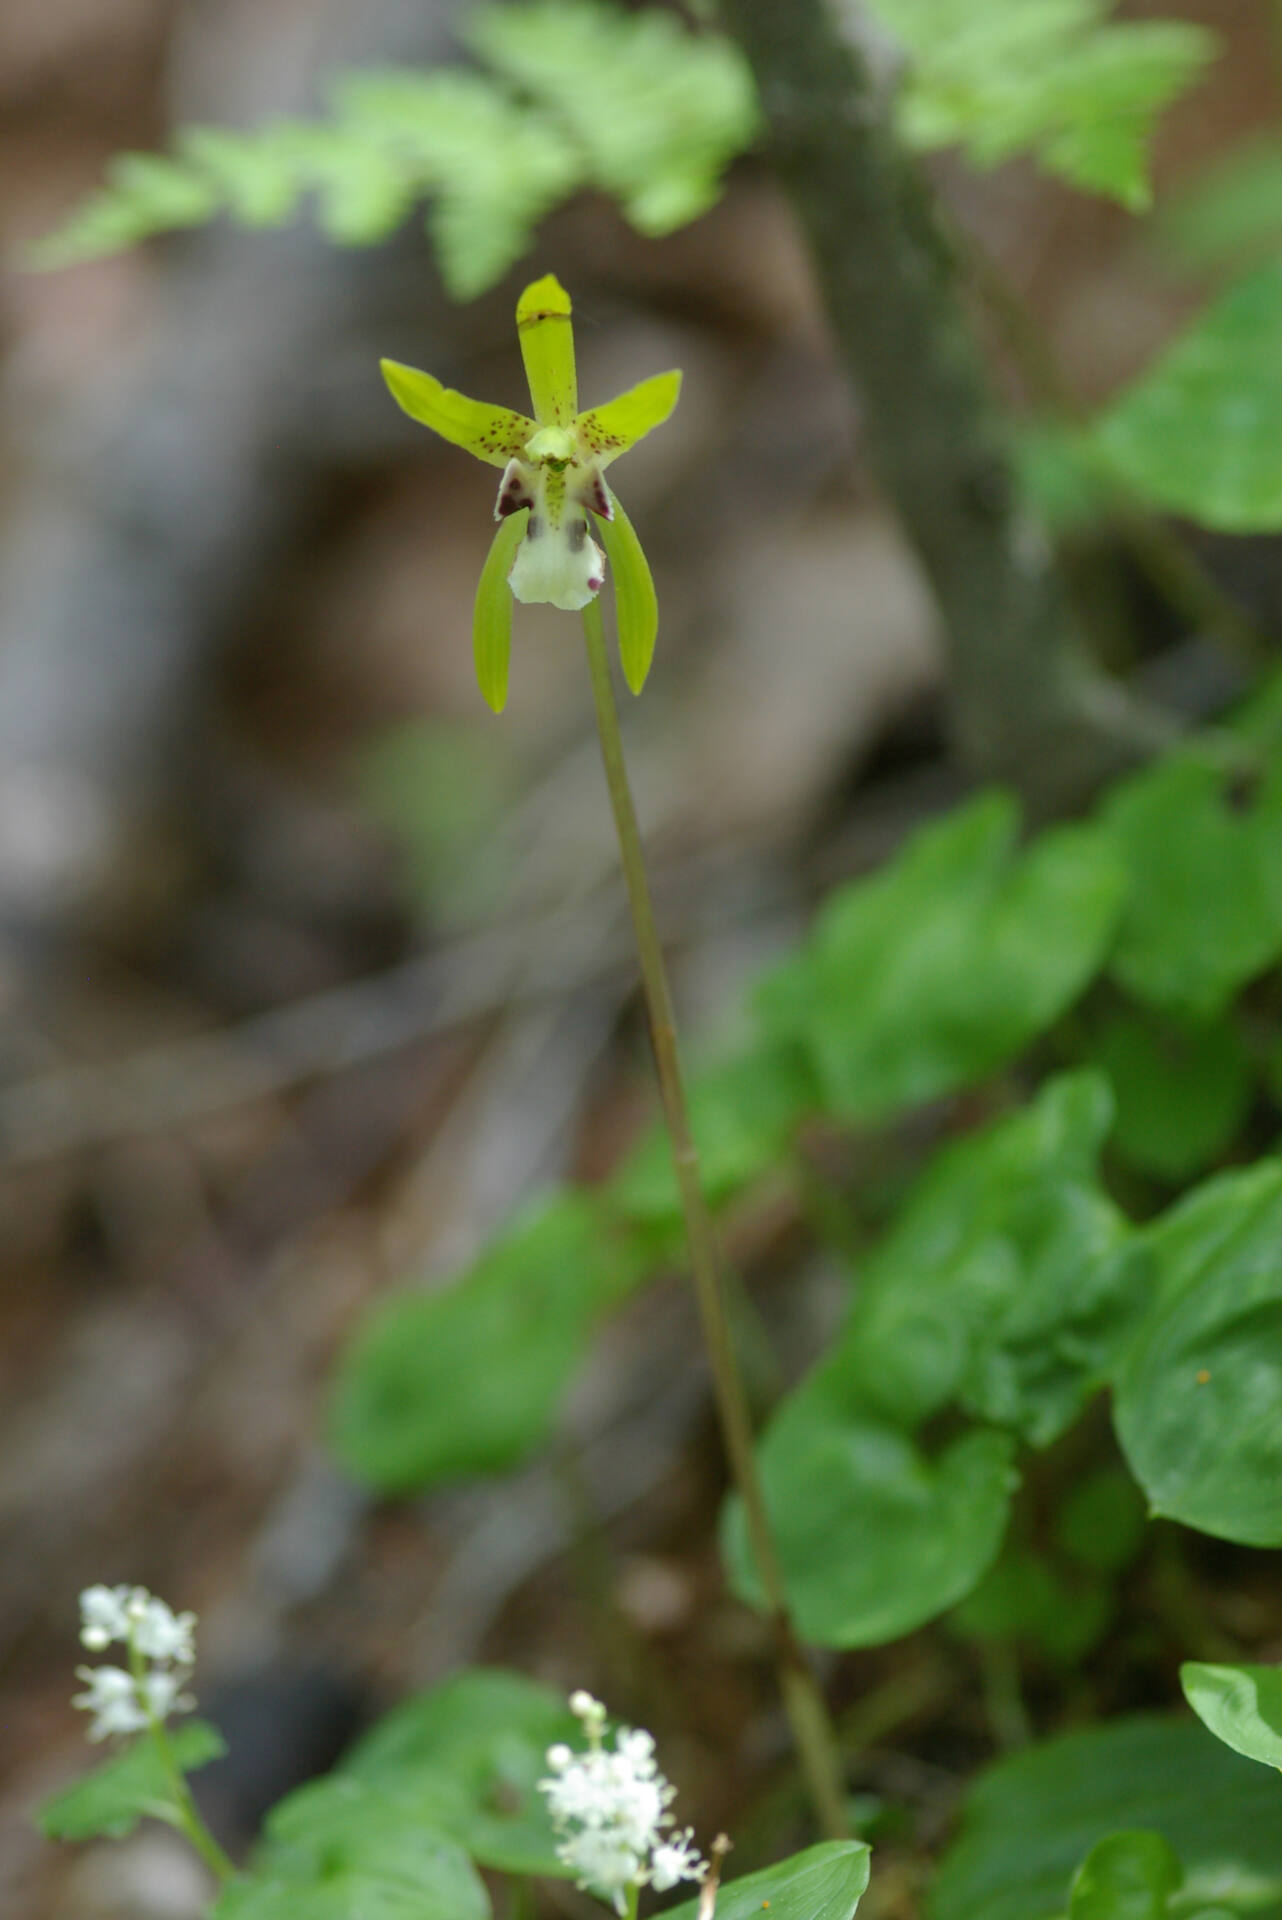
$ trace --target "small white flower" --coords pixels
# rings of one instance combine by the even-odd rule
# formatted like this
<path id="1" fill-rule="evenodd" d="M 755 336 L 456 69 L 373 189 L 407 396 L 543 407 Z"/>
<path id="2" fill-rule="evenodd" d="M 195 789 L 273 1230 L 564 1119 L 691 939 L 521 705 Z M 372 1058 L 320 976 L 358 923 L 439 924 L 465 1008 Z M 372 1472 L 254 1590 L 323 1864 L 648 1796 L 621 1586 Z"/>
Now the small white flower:
<path id="1" fill-rule="evenodd" d="M 80 1597 L 82 1643 L 96 1651 L 121 1640 L 129 1650 L 131 1669 L 111 1665 L 77 1668 L 78 1677 L 86 1682 L 86 1692 L 73 1697 L 73 1704 L 95 1715 L 88 1737 L 96 1741 L 113 1734 L 134 1734 L 178 1711 L 189 1711 L 196 1703 L 182 1689 L 194 1660 L 194 1613 L 177 1614 L 142 1587 L 98 1585 L 85 1590 Z"/>
<path id="2" fill-rule="evenodd" d="M 707 1866 L 693 1845 L 693 1828 L 688 1828 L 681 1832 L 673 1834 L 654 1848 L 651 1855 L 650 1882 L 656 1891 L 663 1893 L 684 1879 L 701 1883 L 707 1872 Z"/>
<path id="3" fill-rule="evenodd" d="M 133 1675 L 110 1665 L 94 1669 L 83 1667 L 77 1669 L 77 1676 L 86 1682 L 86 1691 L 73 1697 L 72 1705 L 95 1715 L 87 1737 L 95 1742 L 113 1734 L 126 1734 L 140 1731 L 148 1725 L 148 1714 L 140 1703 Z"/>
<path id="4" fill-rule="evenodd" d="M 610 1900 L 620 1914 L 626 1913 L 626 1888 L 643 1880 L 643 1858 L 606 1829 L 587 1828 L 558 1848 L 558 1855 L 575 1873 L 577 1886 Z"/>
<path id="5" fill-rule="evenodd" d="M 577 1883 L 626 1912 L 626 1890 L 650 1883 L 664 1891 L 685 1879 L 700 1881 L 708 1870 L 693 1846 L 692 1829 L 672 1835 L 669 1807 L 676 1791 L 658 1769 L 653 1737 L 643 1729 L 618 1728 L 612 1748 L 604 1745 L 605 1707 L 584 1691 L 571 1695 L 570 1708 L 581 1721 L 589 1743 L 587 1751 L 576 1753 L 560 1742 L 548 1750 L 549 1777 L 539 1782 L 559 1837 L 558 1856 L 575 1874 Z"/>
<path id="6" fill-rule="evenodd" d="M 80 1637 L 86 1647 L 97 1652 L 119 1640 L 124 1642 L 129 1636 L 129 1618 L 127 1610 L 133 1590 L 126 1586 L 108 1587 L 104 1585 L 96 1585 L 83 1591 L 79 1600 L 82 1622 Z"/>
<path id="7" fill-rule="evenodd" d="M 146 1658 L 159 1661 L 173 1661 L 189 1667 L 194 1661 L 194 1631 L 196 1616 L 189 1611 L 176 1616 L 162 1600 L 145 1595 L 140 1604 L 131 1606 L 132 1644 Z"/>
<path id="8" fill-rule="evenodd" d="M 585 1731 L 589 1731 L 594 1725 L 598 1733 L 603 1730 L 607 1715 L 604 1705 L 585 1690 L 579 1689 L 570 1696 L 569 1703 L 571 1712 L 585 1724 Z"/>

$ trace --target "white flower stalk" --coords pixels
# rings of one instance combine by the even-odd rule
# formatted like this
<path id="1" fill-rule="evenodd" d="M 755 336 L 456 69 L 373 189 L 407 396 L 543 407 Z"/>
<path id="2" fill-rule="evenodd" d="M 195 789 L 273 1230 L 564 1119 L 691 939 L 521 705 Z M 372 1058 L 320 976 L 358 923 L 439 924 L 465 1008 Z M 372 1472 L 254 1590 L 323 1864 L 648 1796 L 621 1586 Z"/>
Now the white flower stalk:
<path id="1" fill-rule="evenodd" d="M 649 1884 L 664 1892 L 684 1880 L 702 1882 L 708 1868 L 693 1845 L 693 1829 L 674 1833 L 670 1806 L 676 1791 L 658 1769 L 650 1733 L 620 1726 L 611 1748 L 605 1744 L 606 1709 L 583 1690 L 570 1697 L 570 1708 L 581 1722 L 589 1747 L 582 1753 L 560 1743 L 547 1750 L 548 1777 L 539 1782 L 559 1838 L 558 1857 L 574 1872 L 578 1886 L 611 1903 L 619 1914 L 626 1914 L 640 1887 Z"/>
<path id="2" fill-rule="evenodd" d="M 142 1588 L 96 1586 L 85 1590 L 80 1596 L 82 1644 L 96 1652 L 120 1642 L 127 1650 L 128 1666 L 77 1667 L 77 1677 L 85 1681 L 85 1691 L 73 1697 L 73 1705 L 93 1715 L 88 1737 L 92 1741 L 140 1732 L 179 1711 L 190 1711 L 196 1701 L 182 1690 L 194 1663 L 194 1613 L 177 1614 Z"/>

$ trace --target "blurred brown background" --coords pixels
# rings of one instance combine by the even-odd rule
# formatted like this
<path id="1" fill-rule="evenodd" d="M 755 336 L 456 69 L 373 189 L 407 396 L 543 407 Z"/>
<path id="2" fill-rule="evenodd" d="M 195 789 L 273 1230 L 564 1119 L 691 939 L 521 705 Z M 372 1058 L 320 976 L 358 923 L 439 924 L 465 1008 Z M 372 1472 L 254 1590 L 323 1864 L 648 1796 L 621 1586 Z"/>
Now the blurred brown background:
<path id="1" fill-rule="evenodd" d="M 669 1764 L 716 1820 L 781 1743 L 757 1627 L 721 1599 L 711 1529 L 720 1478 L 681 1289 L 653 1291 L 607 1336 L 567 1416 L 575 1458 L 397 1511 L 369 1504 L 327 1461 L 320 1430 L 330 1362 L 367 1302 L 407 1277 L 447 1275 L 537 1183 L 606 1169 L 654 1107 L 575 623 L 547 608 L 518 610 L 509 711 L 489 717 L 471 676 L 470 595 L 490 535 L 493 476 L 407 423 L 377 377 L 384 352 L 508 405 L 522 401 L 511 308 L 524 280 L 553 269 L 574 293 L 582 394 L 588 402 L 672 364 L 687 370 L 676 418 L 627 460 L 620 484 L 658 578 L 663 617 L 655 674 L 626 725 L 685 1017 L 711 1037 L 732 1034 L 741 987 L 803 921 L 818 894 L 959 789 L 941 751 L 933 612 L 860 456 L 858 405 L 841 383 L 792 221 L 759 160 L 740 163 L 716 212 L 661 244 L 636 238 L 607 203 L 581 199 L 553 219 L 511 280 L 466 309 L 448 303 L 417 228 L 373 252 L 335 253 L 306 226 L 251 236 L 215 230 L 56 275 L 25 275 L 14 256 L 95 182 L 112 151 L 160 144 L 177 121 L 238 124 L 317 106 L 325 77 L 348 65 L 457 58 L 443 0 L 0 0 L 0 320 L 4 352 L 0 460 L 0 1907 L 27 1915 L 176 1920 L 200 1911 L 202 1880 L 164 1833 L 88 1850 L 44 1848 L 29 1825 L 32 1804 L 83 1766 L 82 1727 L 69 1709 L 79 1587 L 135 1579 L 202 1615 L 201 1702 L 232 1738 L 238 1764 L 212 1786 L 211 1814 L 242 1845 L 264 1803 L 331 1758 L 363 1715 L 467 1659 L 500 1659 L 558 1681 L 614 1684 L 614 1705 L 685 1730 Z M 939 184 L 1044 321 L 1079 396 L 1099 397 L 1142 364 L 1198 293 L 1164 269 L 1135 222 L 1013 167 L 983 180 L 944 163 Z M 1124 11 L 1202 19 L 1225 35 L 1225 57 L 1165 125 L 1158 183 L 1177 184 L 1278 109 L 1264 7 L 1176 1 Z M 770 1283 L 792 1258 L 787 1222 L 761 1220 L 735 1253 L 762 1290 L 786 1374 L 831 1306 L 833 1277 L 807 1272 L 782 1312 Z"/>

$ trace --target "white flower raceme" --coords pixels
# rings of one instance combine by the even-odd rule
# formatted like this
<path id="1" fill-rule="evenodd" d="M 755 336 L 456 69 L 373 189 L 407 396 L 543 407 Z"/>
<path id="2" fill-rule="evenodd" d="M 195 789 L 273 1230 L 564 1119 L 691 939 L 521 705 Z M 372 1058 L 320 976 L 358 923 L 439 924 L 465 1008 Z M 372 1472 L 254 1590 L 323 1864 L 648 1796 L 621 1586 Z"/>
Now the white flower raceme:
<path id="1" fill-rule="evenodd" d="M 86 1589 L 80 1596 L 82 1644 L 95 1652 L 119 1642 L 128 1650 L 129 1666 L 77 1667 L 77 1677 L 85 1681 L 85 1691 L 73 1697 L 73 1705 L 94 1715 L 88 1736 L 92 1740 L 136 1733 L 178 1711 L 189 1711 L 196 1702 L 182 1690 L 194 1662 L 194 1613 L 176 1614 L 163 1602 L 139 1588 L 96 1586 Z"/>
<path id="2" fill-rule="evenodd" d="M 649 1883 L 662 1892 L 684 1880 L 700 1882 L 708 1869 L 693 1845 L 693 1829 L 673 1833 L 670 1806 L 676 1791 L 659 1770 L 650 1733 L 619 1727 L 612 1748 L 605 1743 L 606 1708 L 582 1690 L 571 1696 L 570 1707 L 582 1723 L 589 1748 L 582 1753 L 560 1743 L 547 1750 L 550 1775 L 539 1783 L 559 1837 L 558 1856 L 575 1874 L 578 1885 L 610 1901 L 621 1915 L 628 1910 L 627 1893 Z"/>

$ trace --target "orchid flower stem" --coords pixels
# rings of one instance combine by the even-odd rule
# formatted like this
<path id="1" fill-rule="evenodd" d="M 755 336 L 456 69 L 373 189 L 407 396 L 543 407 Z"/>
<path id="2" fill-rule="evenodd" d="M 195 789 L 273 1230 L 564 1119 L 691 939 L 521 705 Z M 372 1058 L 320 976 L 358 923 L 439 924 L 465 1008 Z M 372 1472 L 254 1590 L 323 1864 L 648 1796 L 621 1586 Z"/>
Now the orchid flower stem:
<path id="1" fill-rule="evenodd" d="M 222 1886 L 235 1877 L 236 1868 L 206 1826 L 197 1809 L 186 1777 L 178 1763 L 164 1721 L 147 1707 L 149 1736 L 165 1775 L 173 1799 L 173 1824 L 182 1832 Z M 130 1646 L 130 1663 L 145 1708 L 147 1698 L 142 1686 L 146 1668 L 136 1649 Z"/>
<path id="2" fill-rule="evenodd" d="M 700 1184 L 667 973 L 653 913 L 641 839 L 627 772 L 598 596 L 583 609 L 584 632 L 601 749 L 633 921 L 662 1102 L 688 1240 L 693 1280 L 712 1374 L 717 1411 L 733 1477 L 743 1502 L 751 1546 L 774 1621 L 782 1698 L 821 1825 L 830 1838 L 849 1835 L 837 1741 L 817 1680 L 795 1634 L 758 1473 L 746 1398 L 731 1339 L 725 1292 L 712 1218 Z"/>

